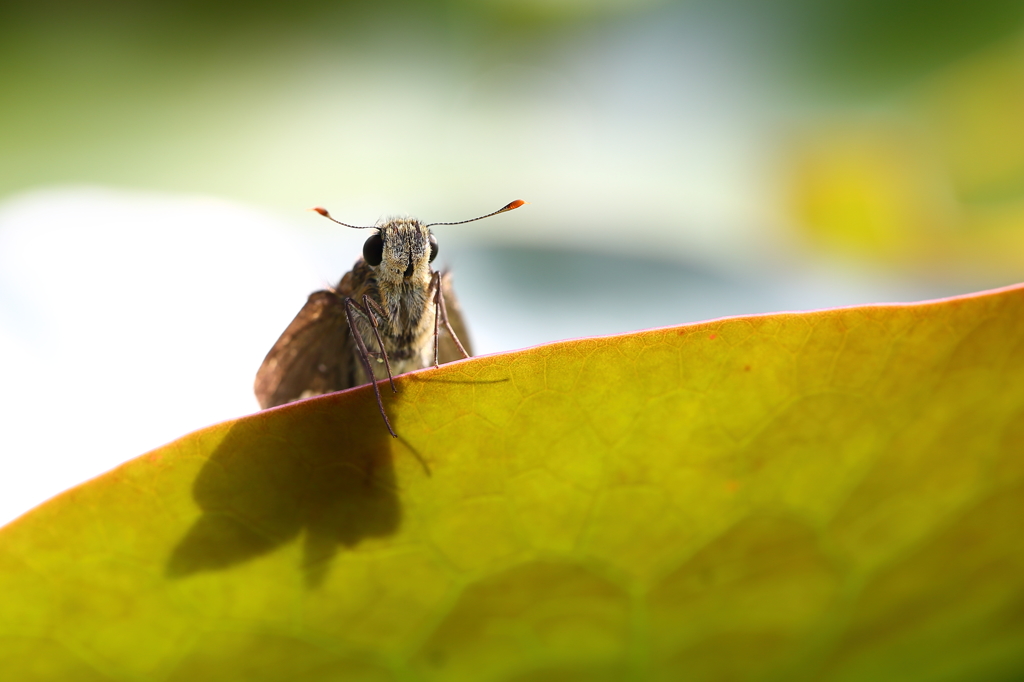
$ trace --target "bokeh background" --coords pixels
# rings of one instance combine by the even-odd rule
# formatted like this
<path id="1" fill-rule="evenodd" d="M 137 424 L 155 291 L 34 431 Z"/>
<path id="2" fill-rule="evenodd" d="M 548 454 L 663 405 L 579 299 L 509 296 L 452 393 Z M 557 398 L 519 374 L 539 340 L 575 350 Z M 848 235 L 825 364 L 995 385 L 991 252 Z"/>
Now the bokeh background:
<path id="1" fill-rule="evenodd" d="M 1024 3 L 1018 1 L 804 0 L 433 0 L 234 2 L 5 0 L 0 15 L 0 524 L 67 487 L 196 428 L 255 410 L 251 382 L 263 356 L 312 290 L 337 280 L 354 262 L 366 234 L 343 230 L 303 209 L 322 204 L 347 223 L 366 224 L 398 212 L 437 222 L 471 218 L 523 197 L 531 205 L 487 221 L 437 230 L 443 264 L 451 267 L 478 353 L 498 352 L 549 341 L 742 314 L 928 299 L 1024 281 Z"/>

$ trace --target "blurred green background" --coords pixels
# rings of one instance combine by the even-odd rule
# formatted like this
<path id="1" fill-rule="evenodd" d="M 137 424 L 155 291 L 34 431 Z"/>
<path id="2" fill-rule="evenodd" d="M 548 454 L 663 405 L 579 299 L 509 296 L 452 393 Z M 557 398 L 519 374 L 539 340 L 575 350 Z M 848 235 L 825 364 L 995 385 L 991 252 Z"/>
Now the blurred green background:
<path id="1" fill-rule="evenodd" d="M 714 260 L 719 267 L 767 267 L 791 257 L 804 264 L 807 248 L 896 268 L 895 273 L 972 286 L 1019 280 L 1024 265 L 1018 224 L 1024 187 L 1022 3 L 998 0 L 973 3 L 893 1 L 611 0 L 388 2 L 370 4 L 342 2 L 251 3 L 7 2 L 0 11 L 0 154 L 0 198 L 56 184 L 83 184 L 218 197 L 291 216 L 297 209 L 326 203 L 350 221 L 373 220 L 390 211 L 407 211 L 435 220 L 462 219 L 521 195 L 535 204 L 532 215 L 451 232 L 454 243 L 485 240 L 661 259 Z"/>
<path id="2" fill-rule="evenodd" d="M 576 0 L 388 2 L 5 2 L 0 7 L 0 345 L 7 388 L 1 402 L 0 523 L 63 488 L 190 430 L 255 409 L 250 382 L 263 356 L 311 290 L 337 280 L 352 264 L 363 240 L 302 210 L 320 204 L 346 223 L 368 224 L 390 213 L 409 213 L 430 221 L 455 221 L 486 213 L 518 197 L 532 202 L 521 210 L 468 226 L 437 229 L 443 262 L 452 268 L 478 352 L 495 352 L 568 337 L 617 332 L 738 314 L 929 298 L 1015 283 L 1024 278 L 1024 3 L 1005 0 L 939 1 Z"/>

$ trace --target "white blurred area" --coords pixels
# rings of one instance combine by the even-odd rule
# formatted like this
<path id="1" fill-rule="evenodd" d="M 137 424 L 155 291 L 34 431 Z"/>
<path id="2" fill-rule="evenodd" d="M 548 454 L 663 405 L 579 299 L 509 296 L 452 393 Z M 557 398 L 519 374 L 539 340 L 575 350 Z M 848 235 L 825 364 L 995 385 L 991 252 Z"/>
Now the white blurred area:
<path id="1" fill-rule="evenodd" d="M 15 196 L 0 205 L 0 373 L 4 377 L 0 411 L 0 524 L 9 520 L 56 493 L 195 429 L 257 410 L 251 387 L 256 366 L 310 289 L 317 287 L 316 267 L 279 222 L 258 211 L 220 201 L 97 188 L 61 188 Z"/>

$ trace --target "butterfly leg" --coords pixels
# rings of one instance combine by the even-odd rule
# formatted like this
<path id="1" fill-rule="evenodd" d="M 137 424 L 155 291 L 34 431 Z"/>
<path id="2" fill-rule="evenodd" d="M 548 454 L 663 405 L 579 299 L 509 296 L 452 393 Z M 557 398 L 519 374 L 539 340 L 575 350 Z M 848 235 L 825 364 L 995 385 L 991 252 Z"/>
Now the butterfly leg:
<path id="1" fill-rule="evenodd" d="M 442 321 L 451 337 L 462 354 L 464 358 L 469 358 L 470 356 L 463 346 L 451 325 L 449 321 L 442 289 L 441 274 L 439 271 L 434 271 L 432 277 L 432 281 L 431 285 L 434 289 L 435 305 L 434 352 L 435 367 L 439 365 L 438 358 L 438 321 Z"/>
<path id="2" fill-rule="evenodd" d="M 438 300 L 439 300 L 438 294 L 440 293 L 440 273 L 436 271 L 432 273 L 431 286 L 434 290 L 435 314 L 435 318 L 433 334 L 434 348 L 434 366 L 439 367 L 439 327 L 440 313 Z"/>
<path id="3" fill-rule="evenodd" d="M 372 312 L 375 312 L 384 318 L 384 313 L 379 304 L 367 295 L 363 295 L 363 309 L 371 323 L 377 343 L 384 360 L 389 382 L 393 392 L 397 393 L 393 380 L 392 372 L 388 356 L 383 343 L 376 318 Z"/>
<path id="4" fill-rule="evenodd" d="M 364 310 L 353 298 L 345 298 L 346 315 L 350 330 L 357 345 L 358 353 L 360 359 L 373 387 L 378 406 L 387 428 L 392 437 L 398 438 L 391 425 L 383 405 L 377 381 L 370 363 L 368 350 L 360 332 L 355 322 L 355 313 L 358 311 L 370 317 L 369 311 Z"/>

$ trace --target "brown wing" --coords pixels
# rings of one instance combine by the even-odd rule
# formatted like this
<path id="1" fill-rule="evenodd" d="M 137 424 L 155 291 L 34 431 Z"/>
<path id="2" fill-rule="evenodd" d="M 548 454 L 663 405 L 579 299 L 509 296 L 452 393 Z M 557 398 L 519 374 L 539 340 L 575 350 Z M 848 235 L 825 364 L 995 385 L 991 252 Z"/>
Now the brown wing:
<path id="1" fill-rule="evenodd" d="M 335 291 L 324 290 L 312 293 L 303 307 L 279 338 L 264 360 L 256 376 L 254 391 L 262 409 L 304 398 L 351 387 L 353 382 L 351 337 L 345 312 L 344 296 Z"/>
<path id="2" fill-rule="evenodd" d="M 472 356 L 473 353 L 469 338 L 468 331 L 464 322 L 460 306 L 453 292 L 451 274 L 446 272 L 441 275 L 442 289 L 449 322 L 467 352 Z M 464 357 L 442 324 L 440 331 L 438 343 L 438 363 L 445 363 L 455 361 Z"/>

